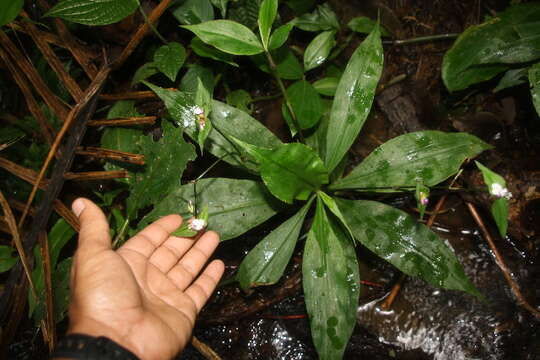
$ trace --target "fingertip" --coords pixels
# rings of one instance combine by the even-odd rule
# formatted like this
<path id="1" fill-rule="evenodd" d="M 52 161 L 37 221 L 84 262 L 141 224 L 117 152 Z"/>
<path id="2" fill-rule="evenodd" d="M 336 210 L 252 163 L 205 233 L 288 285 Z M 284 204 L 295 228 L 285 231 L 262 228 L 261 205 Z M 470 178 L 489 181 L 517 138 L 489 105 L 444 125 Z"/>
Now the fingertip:
<path id="1" fill-rule="evenodd" d="M 72 204 L 72 210 L 78 218 L 80 215 L 85 208 L 86 207 L 85 200 L 87 199 L 81 198 L 77 198 Z"/>
<path id="2" fill-rule="evenodd" d="M 220 237 L 218 233 L 214 231 L 211 230 L 204 232 L 203 236 L 208 238 L 212 238 L 216 240 L 218 242 L 220 241 Z"/>

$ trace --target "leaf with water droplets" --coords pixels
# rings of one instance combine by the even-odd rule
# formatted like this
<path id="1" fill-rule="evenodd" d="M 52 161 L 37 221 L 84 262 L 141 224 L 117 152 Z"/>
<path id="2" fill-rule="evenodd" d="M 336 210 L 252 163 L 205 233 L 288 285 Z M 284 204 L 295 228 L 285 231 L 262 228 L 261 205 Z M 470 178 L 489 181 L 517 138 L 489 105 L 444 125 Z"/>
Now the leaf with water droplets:
<path id="1" fill-rule="evenodd" d="M 205 178 L 197 182 L 196 186 L 192 184 L 180 185 L 178 181 L 176 186 L 165 195 L 164 199 L 156 203 L 154 209 L 139 223 L 139 230 L 163 216 L 173 213 L 179 214 L 188 219 L 191 215 L 189 202 L 208 205 L 208 229 L 218 232 L 222 241 L 234 238 L 242 234 L 267 220 L 281 209 L 280 204 L 265 188 L 263 184 L 258 181 L 221 178 Z M 196 189 L 198 196 L 193 195 Z"/>
<path id="2" fill-rule="evenodd" d="M 465 159 L 474 157 L 491 146 L 474 136 L 466 133 L 446 133 L 438 131 L 420 131 L 399 136 L 388 141 L 377 148 L 346 176 L 330 186 L 331 189 L 354 189 L 366 191 L 391 192 L 405 189 L 414 190 L 420 180 L 425 186 L 433 186 L 443 181 L 456 173 Z"/>
<path id="3" fill-rule="evenodd" d="M 326 136 L 326 148 L 324 161 L 331 173 L 347 152 L 359 133 L 370 111 L 378 82 L 382 72 L 383 60 L 383 51 L 380 36 L 379 27 L 375 27 L 372 33 L 360 44 L 351 57 L 339 82 L 332 107 L 329 125 Z"/>
<path id="4" fill-rule="evenodd" d="M 316 191 L 324 184 L 328 182 L 328 173 L 322 161 L 315 151 L 303 144 L 299 143 L 292 143 L 284 144 L 274 149 L 266 149 L 237 140 L 237 144 L 241 147 L 260 164 L 259 171 L 264 182 L 272 194 L 281 200 L 288 203 L 292 203 L 294 199 L 302 200 L 306 200 L 312 192 Z"/>
<path id="5" fill-rule="evenodd" d="M 281 277 L 292 255 L 306 215 L 312 202 L 310 200 L 301 210 L 274 230 L 258 243 L 256 247 L 251 250 L 242 262 L 236 277 L 239 282 L 241 287 L 245 289 L 256 286 L 275 284 Z"/>
<path id="6" fill-rule="evenodd" d="M 323 64 L 329 56 L 330 52 L 336 43 L 335 38 L 335 30 L 320 32 L 308 45 L 305 51 L 304 56 L 304 66 L 306 72 L 317 67 Z"/>
<path id="7" fill-rule="evenodd" d="M 540 33 L 538 29 L 540 18 L 540 4 L 535 2 L 512 6 L 481 24 L 469 27 L 459 36 L 452 47 L 444 56 L 442 70 L 442 78 L 447 88 L 451 91 L 462 90 L 473 84 L 490 79 L 509 68 L 509 64 L 524 63 L 540 58 Z"/>
<path id="8" fill-rule="evenodd" d="M 341 359 L 347 343 L 356 323 L 356 312 L 358 304 L 360 276 L 355 249 L 352 241 L 334 217 L 327 216 L 322 199 L 318 198 L 315 217 L 305 245 L 302 267 L 304 292 L 306 307 L 309 315 L 312 337 L 320 359 Z"/>
<path id="9" fill-rule="evenodd" d="M 407 275 L 418 277 L 435 286 L 448 289 L 464 291 L 481 298 L 482 296 L 466 276 L 452 249 L 445 244 L 444 240 L 440 238 L 426 226 L 416 221 L 413 217 L 402 211 L 380 202 L 360 200 L 348 200 L 336 198 L 336 202 L 347 220 L 356 239 L 370 250 L 396 267 Z"/>

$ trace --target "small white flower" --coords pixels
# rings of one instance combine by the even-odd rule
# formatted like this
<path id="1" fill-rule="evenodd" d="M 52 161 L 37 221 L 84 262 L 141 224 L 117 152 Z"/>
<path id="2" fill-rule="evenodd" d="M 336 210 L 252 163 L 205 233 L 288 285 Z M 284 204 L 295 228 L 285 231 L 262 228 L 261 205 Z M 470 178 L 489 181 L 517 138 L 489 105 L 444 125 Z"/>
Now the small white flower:
<path id="1" fill-rule="evenodd" d="M 497 183 L 493 183 L 491 186 L 491 194 L 497 197 L 502 198 L 511 199 L 512 195 L 507 188 L 503 187 L 501 184 Z"/>
<path id="2" fill-rule="evenodd" d="M 190 199 L 188 202 L 188 211 L 192 214 L 194 214 L 195 210 L 195 208 L 193 203 Z"/>
<path id="3" fill-rule="evenodd" d="M 206 226 L 206 221 L 203 219 L 196 219 L 196 218 L 192 220 L 191 221 L 188 227 L 189 227 L 190 230 L 198 231 L 203 230 Z"/>
<path id="4" fill-rule="evenodd" d="M 204 114 L 204 110 L 201 108 L 197 106 L 196 106 L 193 111 L 194 111 L 195 116 L 196 115 L 200 115 Z"/>

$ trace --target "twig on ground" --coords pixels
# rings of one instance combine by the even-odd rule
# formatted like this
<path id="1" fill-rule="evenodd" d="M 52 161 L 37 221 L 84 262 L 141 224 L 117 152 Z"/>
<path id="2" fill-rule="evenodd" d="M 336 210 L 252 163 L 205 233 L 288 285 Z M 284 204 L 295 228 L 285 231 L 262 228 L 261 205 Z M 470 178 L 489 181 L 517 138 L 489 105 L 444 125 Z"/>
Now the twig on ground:
<path id="1" fill-rule="evenodd" d="M 69 172 L 65 173 L 64 177 L 66 180 L 77 181 L 86 181 L 105 180 L 110 179 L 125 178 L 129 177 L 129 173 L 125 170 L 120 170 L 118 171 L 103 171 L 81 172 L 75 172 L 77 173 Z"/>
<path id="2" fill-rule="evenodd" d="M 50 353 L 54 350 L 56 342 L 56 331 L 54 311 L 53 284 L 52 286 L 52 270 L 50 260 L 50 254 L 47 233 L 43 230 L 39 235 L 38 239 L 39 239 L 41 254 L 45 289 L 45 297 L 46 311 L 45 324 L 47 327 L 47 336 L 43 337 L 48 346 Z"/>
<path id="3" fill-rule="evenodd" d="M 145 165 L 145 160 L 144 155 L 125 152 L 95 147 L 78 147 L 76 151 L 76 155 L 90 156 L 88 157 L 107 159 L 116 161 L 125 162 L 138 165 Z"/>
<path id="4" fill-rule="evenodd" d="M 194 335 L 191 341 L 191 343 L 196 350 L 208 360 L 221 360 L 221 357 L 211 348 L 206 344 L 197 339 Z"/>
<path id="5" fill-rule="evenodd" d="M 495 258 L 497 264 L 501 270 L 512 292 L 516 298 L 519 305 L 524 308 L 537 318 L 540 319 L 540 311 L 531 305 L 529 303 L 522 294 L 518 284 L 513 278 L 510 270 L 506 264 L 503 257 L 496 246 L 494 240 L 478 212 L 475 206 L 471 203 L 466 201 L 465 203 L 468 209 L 481 231 L 483 236 L 486 240 Z"/>

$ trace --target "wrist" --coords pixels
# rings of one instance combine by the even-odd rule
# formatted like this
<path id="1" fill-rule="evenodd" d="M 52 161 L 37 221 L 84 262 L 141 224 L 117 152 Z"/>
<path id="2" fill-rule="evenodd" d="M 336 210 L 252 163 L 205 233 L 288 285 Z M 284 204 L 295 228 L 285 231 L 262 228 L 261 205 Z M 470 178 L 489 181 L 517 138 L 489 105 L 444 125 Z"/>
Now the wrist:
<path id="1" fill-rule="evenodd" d="M 60 339 L 55 349 L 51 355 L 51 359 L 58 360 L 71 359 L 75 360 L 79 359 L 83 360 L 140 360 L 134 353 L 106 337 L 95 337 L 84 334 L 70 334 Z"/>
<path id="2" fill-rule="evenodd" d="M 111 340 L 130 351 L 138 355 L 135 346 L 128 340 L 124 334 L 121 334 L 109 326 L 99 321 L 89 318 L 84 318 L 71 321 L 66 335 L 81 334 L 88 335 L 94 337 L 105 337 Z"/>

